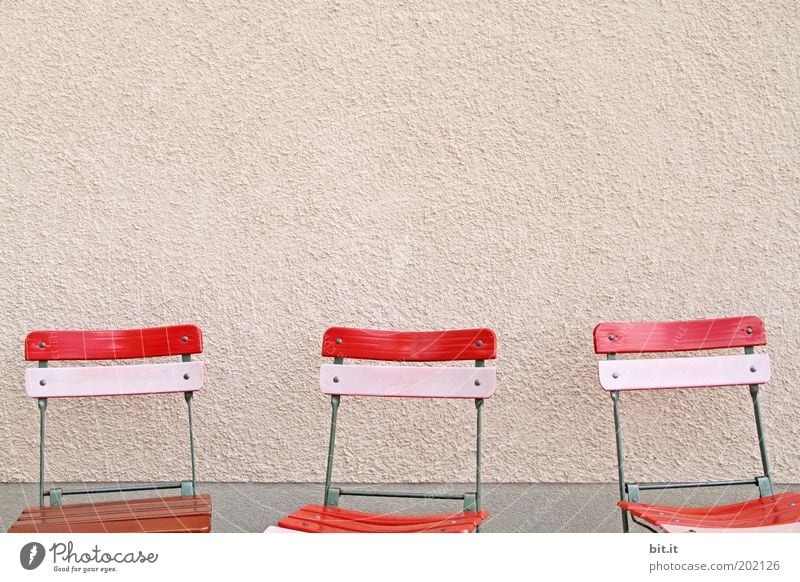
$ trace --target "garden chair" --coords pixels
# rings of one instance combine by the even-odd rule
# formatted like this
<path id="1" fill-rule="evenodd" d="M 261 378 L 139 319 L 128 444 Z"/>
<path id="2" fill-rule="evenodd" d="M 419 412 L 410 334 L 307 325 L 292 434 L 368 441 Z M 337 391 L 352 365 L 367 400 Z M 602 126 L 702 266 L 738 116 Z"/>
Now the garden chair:
<path id="1" fill-rule="evenodd" d="M 481 413 L 485 399 L 491 397 L 495 389 L 495 368 L 484 366 L 485 360 L 496 358 L 496 336 L 490 329 L 475 329 L 434 332 L 393 332 L 335 327 L 327 330 L 323 336 L 322 355 L 333 358 L 333 363 L 322 365 L 320 372 L 320 385 L 323 393 L 331 396 L 332 412 L 323 503 L 306 505 L 280 521 L 278 528 L 270 527 L 267 531 L 295 530 L 322 533 L 345 532 L 475 532 L 489 514 L 481 509 Z M 461 494 L 409 492 L 388 492 L 332 486 L 332 476 L 337 416 L 342 397 L 356 397 L 458 398 L 474 400 L 477 412 L 476 458 L 476 491 Z M 463 504 L 462 512 L 431 515 L 398 515 L 383 513 L 368 513 L 339 508 L 339 500 L 346 496 L 360 496 L 460 500 Z M 345 358 L 399 362 L 431 362 L 475 360 L 475 367 L 349 365 L 344 363 Z"/>
<path id="2" fill-rule="evenodd" d="M 25 339 L 25 360 L 38 362 L 38 367 L 26 369 L 26 393 L 37 400 L 40 418 L 38 506 L 25 509 L 8 531 L 41 533 L 60 532 L 209 532 L 211 523 L 211 501 L 209 495 L 197 495 L 194 446 L 192 428 L 192 394 L 202 387 L 204 378 L 203 362 L 191 361 L 191 355 L 203 352 L 201 332 L 194 324 L 166 327 L 113 331 L 33 331 Z M 53 488 L 45 491 L 45 414 L 49 400 L 70 397 L 123 396 L 182 392 L 188 407 L 189 445 L 191 456 L 191 481 L 160 484 L 69 489 Z M 63 505 L 63 497 L 71 495 L 163 490 L 178 489 L 180 496 Z M 70 360 L 119 360 L 152 358 L 162 356 L 181 356 L 181 362 L 151 364 L 68 367 L 49 367 L 47 362 Z M 45 507 L 45 498 L 49 498 L 49 505 Z"/>
<path id="3" fill-rule="evenodd" d="M 623 531 L 629 531 L 629 514 L 635 523 L 656 532 L 800 532 L 800 493 L 774 493 L 759 401 L 759 387 L 770 379 L 770 359 L 766 353 L 755 353 L 754 347 L 766 345 L 764 322 L 753 316 L 732 318 L 658 323 L 600 323 L 594 330 L 595 353 L 607 355 L 607 359 L 598 362 L 600 385 L 612 395 L 618 462 L 620 506 L 622 510 Z M 620 393 L 631 390 L 681 389 L 748 385 L 753 406 L 763 474 L 751 478 L 700 482 L 627 482 L 625 474 L 622 427 L 620 420 Z M 640 492 L 705 487 L 726 487 L 752 484 L 758 488 L 759 498 L 732 504 L 708 507 L 664 506 L 640 502 Z M 744 348 L 744 354 L 697 357 L 616 359 L 617 354 L 639 354 L 651 352 L 674 352 L 725 349 Z"/>

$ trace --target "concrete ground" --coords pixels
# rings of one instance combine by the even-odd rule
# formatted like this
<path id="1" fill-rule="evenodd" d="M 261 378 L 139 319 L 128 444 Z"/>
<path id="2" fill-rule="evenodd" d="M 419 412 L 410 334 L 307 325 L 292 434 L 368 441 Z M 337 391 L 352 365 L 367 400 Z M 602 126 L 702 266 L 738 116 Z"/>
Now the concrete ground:
<path id="1" fill-rule="evenodd" d="M 616 507 L 618 484 L 536 484 L 484 484 L 482 506 L 491 513 L 482 529 L 486 532 L 621 532 L 620 514 Z M 261 532 L 269 525 L 275 525 L 280 518 L 307 503 L 322 503 L 322 484 L 266 483 L 204 483 L 197 486 L 200 491 L 211 495 L 213 505 L 212 528 L 214 532 Z M 725 487 L 691 491 L 651 492 L 643 496 L 643 501 L 666 504 L 711 505 L 735 502 L 756 496 L 755 487 Z M 458 501 L 430 501 L 407 499 L 344 497 L 341 506 L 357 510 L 411 513 L 435 513 L 459 510 Z M 5 532 L 24 507 L 37 504 L 37 484 L 0 484 L 0 529 Z M 470 490 L 468 485 L 444 486 L 435 484 L 415 485 L 361 485 L 357 487 L 397 491 L 462 492 Z M 800 485 L 777 486 L 777 491 L 800 490 Z M 86 496 L 67 497 L 67 502 L 89 501 Z M 95 496 L 95 500 L 112 500 L 114 495 Z M 147 497 L 152 493 L 135 493 L 126 497 Z M 79 486 L 63 484 L 64 488 Z M 635 526 L 634 531 L 645 531 Z"/>

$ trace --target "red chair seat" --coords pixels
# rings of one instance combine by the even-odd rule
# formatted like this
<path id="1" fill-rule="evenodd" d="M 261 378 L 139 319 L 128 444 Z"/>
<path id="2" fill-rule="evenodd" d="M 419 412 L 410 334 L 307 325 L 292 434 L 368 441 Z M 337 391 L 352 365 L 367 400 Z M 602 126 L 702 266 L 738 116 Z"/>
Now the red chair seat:
<path id="1" fill-rule="evenodd" d="M 185 532 L 205 533 L 211 530 L 211 500 L 209 495 L 198 495 L 193 497 L 189 496 L 127 500 L 93 503 L 83 503 L 41 508 L 33 507 L 25 509 L 8 531 L 12 533 L 18 532 L 39 533 L 91 533 L 146 532 L 174 533 Z"/>
<path id="2" fill-rule="evenodd" d="M 441 533 L 465 533 L 474 531 L 479 524 L 488 517 L 488 512 L 462 512 L 451 514 L 419 515 L 391 515 L 360 512 L 338 508 L 309 504 L 296 511 L 279 522 L 279 527 L 313 533 L 407 533 L 418 532 Z"/>
<path id="3" fill-rule="evenodd" d="M 729 530 L 744 532 L 760 531 L 800 532 L 800 493 L 788 492 L 734 504 L 709 507 L 690 507 L 668 506 L 627 502 L 619 502 L 619 506 L 643 521 L 648 523 L 665 532 L 691 532 Z"/>

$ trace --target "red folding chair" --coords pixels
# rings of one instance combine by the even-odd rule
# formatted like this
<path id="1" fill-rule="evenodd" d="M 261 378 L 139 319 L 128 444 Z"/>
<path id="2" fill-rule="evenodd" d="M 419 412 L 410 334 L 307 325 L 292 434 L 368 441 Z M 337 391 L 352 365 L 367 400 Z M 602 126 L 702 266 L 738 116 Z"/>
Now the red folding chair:
<path id="1" fill-rule="evenodd" d="M 333 357 L 333 364 L 322 365 L 320 372 L 320 385 L 323 393 L 331 396 L 332 414 L 323 505 L 306 505 L 279 522 L 279 528 L 268 528 L 268 531 L 293 530 L 320 533 L 347 532 L 476 532 L 489 513 L 481 510 L 481 413 L 485 399 L 491 397 L 495 388 L 495 368 L 484 366 L 485 360 L 496 358 L 496 336 L 490 329 L 475 329 L 435 332 L 393 332 L 343 328 L 327 329 L 323 337 L 322 356 Z M 433 398 L 457 398 L 474 400 L 477 411 L 476 489 L 465 494 L 389 492 L 332 487 L 332 478 L 337 414 L 342 396 Z M 429 515 L 399 515 L 360 512 L 339 508 L 339 501 L 342 496 L 363 496 L 462 500 L 463 512 Z M 401 362 L 431 362 L 475 360 L 475 367 L 437 367 L 345 365 L 344 358 Z"/>
<path id="2" fill-rule="evenodd" d="M 774 494 L 759 401 L 759 387 L 770 379 L 770 359 L 766 353 L 755 353 L 754 347 L 766 345 L 764 322 L 753 316 L 720 319 L 657 323 L 601 323 L 594 330 L 595 353 L 607 355 L 607 359 L 598 362 L 601 387 L 610 393 L 613 403 L 618 462 L 620 505 L 622 512 L 623 531 L 629 532 L 628 515 L 636 523 L 654 532 L 800 532 L 800 493 Z M 754 410 L 763 474 L 750 479 L 697 482 L 627 482 L 625 475 L 622 432 L 619 408 L 620 393 L 631 390 L 683 389 L 723 386 L 748 386 Z M 753 485 L 758 487 L 760 498 L 727 505 L 708 507 L 666 506 L 640 503 L 640 493 L 644 491 L 726 486 Z M 616 359 L 617 354 L 633 354 L 706 350 L 744 347 L 744 354 L 704 357 L 686 357 L 655 359 Z"/>
<path id="3" fill-rule="evenodd" d="M 38 367 L 26 369 L 26 393 L 37 400 L 40 413 L 39 482 L 39 506 L 25 509 L 8 531 L 41 533 L 62 532 L 80 533 L 125 532 L 209 532 L 211 525 L 211 498 L 197 493 L 192 421 L 192 394 L 202 387 L 204 378 L 203 362 L 191 361 L 191 355 L 203 352 L 201 330 L 193 325 L 114 331 L 33 331 L 27 337 L 25 343 L 25 360 L 38 361 Z M 182 392 L 188 407 L 189 443 L 191 458 L 191 481 L 171 483 L 72 489 L 53 488 L 45 491 L 45 412 L 50 398 L 123 396 Z M 165 490 L 180 489 L 180 496 L 62 505 L 63 496 L 83 494 Z M 72 360 L 107 360 L 138 359 L 180 355 L 182 362 L 135 365 L 117 365 L 90 367 L 48 367 L 49 361 Z M 49 497 L 49 506 L 45 506 L 44 498 Z"/>

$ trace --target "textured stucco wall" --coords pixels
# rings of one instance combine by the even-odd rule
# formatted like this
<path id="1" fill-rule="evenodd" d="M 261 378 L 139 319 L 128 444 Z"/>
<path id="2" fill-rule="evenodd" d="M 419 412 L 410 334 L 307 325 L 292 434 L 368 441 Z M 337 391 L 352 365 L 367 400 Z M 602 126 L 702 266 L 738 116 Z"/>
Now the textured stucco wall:
<path id="1" fill-rule="evenodd" d="M 36 479 L 36 406 L 22 392 L 22 340 L 30 329 L 131 327 L 196 321 L 205 331 L 208 383 L 195 402 L 200 478 L 223 481 L 303 481 L 323 478 L 329 403 L 317 390 L 320 336 L 329 324 L 402 329 L 490 325 L 500 336 L 499 388 L 485 415 L 485 476 L 493 481 L 608 481 L 616 479 L 610 401 L 596 383 L 591 331 L 597 321 L 690 318 L 754 313 L 765 317 L 775 376 L 763 399 L 776 479 L 800 481 L 800 313 L 798 163 L 800 144 L 800 15 L 797 2 L 581 2 L 463 2 L 428 0 L 377 6 L 371 2 L 2 2 L 0 15 L 0 482 Z M 49 408 L 48 476 L 61 480 L 157 479 L 169 476 L 165 463 L 187 464 L 182 398 L 55 401 Z M 623 397 L 631 475 L 649 480 L 674 477 L 665 467 L 677 464 L 688 478 L 748 476 L 759 470 L 746 390 Z M 341 407 L 337 474 L 357 480 L 468 480 L 472 474 L 472 403 L 368 401 L 353 398 Z"/>

